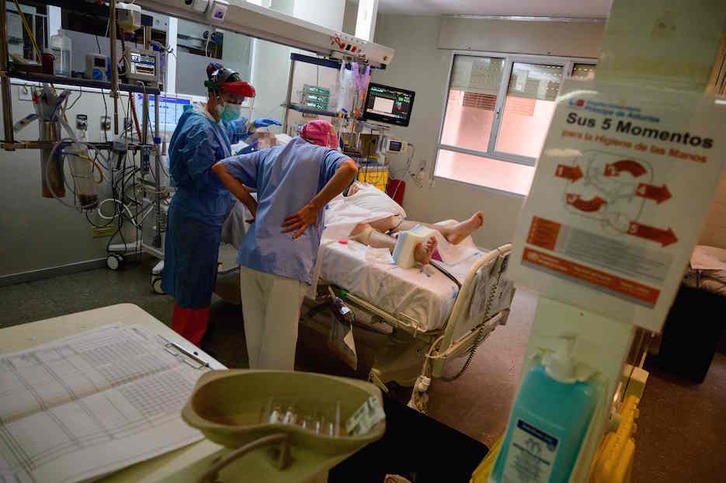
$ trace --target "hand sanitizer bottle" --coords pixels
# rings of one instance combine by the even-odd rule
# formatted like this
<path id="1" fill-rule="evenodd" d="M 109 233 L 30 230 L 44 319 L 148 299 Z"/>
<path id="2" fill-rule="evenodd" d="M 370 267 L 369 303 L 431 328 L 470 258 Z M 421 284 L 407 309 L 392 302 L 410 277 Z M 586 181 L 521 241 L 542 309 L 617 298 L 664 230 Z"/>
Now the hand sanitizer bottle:
<path id="1" fill-rule="evenodd" d="M 575 465 L 582 444 L 598 401 L 598 392 L 590 372 L 583 377 L 572 354 L 575 338 L 566 338 L 562 350 L 546 355 L 529 370 L 516 397 L 501 449 L 489 479 L 490 482 L 509 483 L 522 482 L 533 483 L 556 482 L 567 482 Z"/>

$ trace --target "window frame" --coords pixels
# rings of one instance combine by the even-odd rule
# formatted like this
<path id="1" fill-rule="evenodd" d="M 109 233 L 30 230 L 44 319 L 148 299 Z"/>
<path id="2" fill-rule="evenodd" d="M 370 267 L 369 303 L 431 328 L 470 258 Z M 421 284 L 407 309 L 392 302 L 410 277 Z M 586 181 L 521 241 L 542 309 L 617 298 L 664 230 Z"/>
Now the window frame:
<path id="1" fill-rule="evenodd" d="M 456 182 L 462 182 L 454 179 L 436 175 L 436 166 L 438 162 L 439 152 L 443 150 L 481 157 L 533 167 L 536 163 L 537 158 L 497 151 L 496 147 L 499 136 L 503 111 L 514 63 L 516 62 L 534 64 L 558 65 L 563 67 L 563 80 L 571 76 L 575 64 L 597 65 L 597 58 L 517 54 L 510 54 L 484 51 L 454 50 L 451 54 L 448 71 L 446 88 L 442 106 L 442 113 L 436 149 L 436 157 L 430 179 L 440 178 Z M 482 151 L 450 145 L 442 143 L 442 138 L 448 105 L 451 86 L 451 78 L 456 55 L 504 59 L 501 82 L 499 88 L 487 151 Z M 482 185 L 475 184 L 483 188 L 521 196 L 517 193 L 512 193 L 508 191 Z M 563 82 L 561 82 L 558 92 L 559 97 Z"/>

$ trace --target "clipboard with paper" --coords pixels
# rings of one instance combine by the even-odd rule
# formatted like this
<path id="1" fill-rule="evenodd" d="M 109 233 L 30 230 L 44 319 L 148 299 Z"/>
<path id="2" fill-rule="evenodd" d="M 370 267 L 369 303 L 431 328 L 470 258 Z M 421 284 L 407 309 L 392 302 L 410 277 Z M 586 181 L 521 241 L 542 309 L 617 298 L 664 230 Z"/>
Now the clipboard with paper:
<path id="1" fill-rule="evenodd" d="M 194 360 L 180 348 L 138 326 L 125 326 L 118 324 L 87 332 L 0 358 L 0 476 L 19 481 L 79 481 L 95 478 L 201 440 L 203 434 L 182 422 L 180 413 L 198 378 L 208 370 L 201 359 Z"/>

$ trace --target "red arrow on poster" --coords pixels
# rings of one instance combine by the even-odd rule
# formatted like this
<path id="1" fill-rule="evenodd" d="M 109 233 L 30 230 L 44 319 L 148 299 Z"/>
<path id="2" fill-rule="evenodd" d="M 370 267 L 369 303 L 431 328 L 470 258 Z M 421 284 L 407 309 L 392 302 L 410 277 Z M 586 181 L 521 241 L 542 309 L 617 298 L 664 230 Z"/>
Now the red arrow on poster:
<path id="1" fill-rule="evenodd" d="M 634 177 L 638 177 L 646 173 L 648 171 L 639 163 L 632 160 L 621 160 L 614 163 L 606 165 L 604 175 L 609 177 L 613 176 L 617 176 L 624 171 L 630 173 Z"/>
<path id="2" fill-rule="evenodd" d="M 598 196 L 596 196 L 589 200 L 583 200 L 579 194 L 572 194 L 568 193 L 566 196 L 566 200 L 567 204 L 572 206 L 577 209 L 584 212 L 594 212 L 599 211 L 602 206 L 608 202 Z"/>
<path id="3" fill-rule="evenodd" d="M 572 182 L 575 182 L 583 177 L 583 174 L 579 166 L 557 165 L 555 176 L 558 177 L 568 179 Z"/>
<path id="4" fill-rule="evenodd" d="M 630 222 L 628 232 L 630 235 L 635 236 L 660 243 L 664 247 L 665 247 L 678 241 L 677 237 L 671 228 L 668 228 L 667 230 L 645 225 L 635 222 Z"/>
<path id="5" fill-rule="evenodd" d="M 636 195 L 643 198 L 648 199 L 654 200 L 658 204 L 671 198 L 671 194 L 668 189 L 666 185 L 660 186 L 656 186 L 644 183 L 639 183 L 636 191 Z"/>

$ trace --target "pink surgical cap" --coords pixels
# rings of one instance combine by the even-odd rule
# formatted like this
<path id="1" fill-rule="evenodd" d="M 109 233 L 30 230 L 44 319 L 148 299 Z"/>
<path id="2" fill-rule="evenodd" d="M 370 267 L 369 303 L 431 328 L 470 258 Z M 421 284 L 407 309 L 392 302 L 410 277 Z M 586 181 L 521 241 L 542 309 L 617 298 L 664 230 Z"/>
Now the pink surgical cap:
<path id="1" fill-rule="evenodd" d="M 303 139 L 314 144 L 335 149 L 338 147 L 338 142 L 337 135 L 333 126 L 329 122 L 322 120 L 314 120 L 306 123 L 303 127 L 300 134 Z"/>

